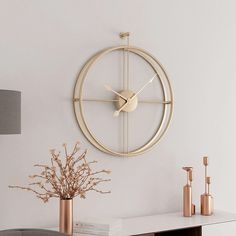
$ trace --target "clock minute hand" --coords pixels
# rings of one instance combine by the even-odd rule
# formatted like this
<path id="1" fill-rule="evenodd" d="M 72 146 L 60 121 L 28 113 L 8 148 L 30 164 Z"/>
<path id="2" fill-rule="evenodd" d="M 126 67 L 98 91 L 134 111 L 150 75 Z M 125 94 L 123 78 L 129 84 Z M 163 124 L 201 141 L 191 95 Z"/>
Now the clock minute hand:
<path id="1" fill-rule="evenodd" d="M 125 100 L 126 102 L 127 100 L 127 98 L 122 95 L 114 90 L 108 85 L 104 85 L 105 89 L 108 91 L 110 91 L 114 93 Z"/>
<path id="2" fill-rule="evenodd" d="M 137 91 L 131 98 L 132 99 L 138 95 L 138 94 L 142 92 L 147 85 L 153 82 L 154 78 L 158 75 L 156 73 L 147 83 L 142 86 L 144 87 L 139 88 L 141 89 Z"/>
<path id="3" fill-rule="evenodd" d="M 145 87 L 150 83 L 152 83 L 154 79 L 157 75 L 156 73 L 147 83 L 142 86 L 144 87 L 142 87 L 137 91 L 139 92 L 137 92 L 131 96 L 131 97 L 126 100 L 126 103 L 123 104 L 119 109 L 120 110 L 116 110 L 113 115 L 115 117 L 119 116 L 119 114 L 123 108 L 125 108 L 130 102 L 131 101 L 141 92 L 142 92 Z"/>

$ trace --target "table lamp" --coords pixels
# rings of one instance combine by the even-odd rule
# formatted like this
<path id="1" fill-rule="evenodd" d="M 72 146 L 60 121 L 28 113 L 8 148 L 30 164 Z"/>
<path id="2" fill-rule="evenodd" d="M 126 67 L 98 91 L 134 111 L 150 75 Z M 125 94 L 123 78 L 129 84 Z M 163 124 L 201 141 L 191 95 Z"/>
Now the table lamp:
<path id="1" fill-rule="evenodd" d="M 17 91 L 8 90 L 4 90 L 0 89 L 0 135 L 9 134 L 20 134 L 21 132 L 21 92 Z"/>

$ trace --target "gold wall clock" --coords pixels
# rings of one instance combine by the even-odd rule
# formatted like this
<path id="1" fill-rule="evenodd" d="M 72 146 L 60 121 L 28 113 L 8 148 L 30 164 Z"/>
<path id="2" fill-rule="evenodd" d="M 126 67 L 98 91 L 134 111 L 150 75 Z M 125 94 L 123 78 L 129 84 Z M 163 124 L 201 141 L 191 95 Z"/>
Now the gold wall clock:
<path id="1" fill-rule="evenodd" d="M 162 138 L 170 123 L 173 110 L 173 95 L 169 79 L 163 67 L 155 57 L 143 49 L 129 45 L 129 32 L 120 34 L 121 38 L 126 40 L 126 44 L 110 47 L 98 52 L 87 61 L 79 73 L 75 86 L 73 100 L 75 115 L 80 128 L 85 136 L 95 147 L 104 152 L 111 155 L 124 157 L 140 155 L 149 150 Z"/>

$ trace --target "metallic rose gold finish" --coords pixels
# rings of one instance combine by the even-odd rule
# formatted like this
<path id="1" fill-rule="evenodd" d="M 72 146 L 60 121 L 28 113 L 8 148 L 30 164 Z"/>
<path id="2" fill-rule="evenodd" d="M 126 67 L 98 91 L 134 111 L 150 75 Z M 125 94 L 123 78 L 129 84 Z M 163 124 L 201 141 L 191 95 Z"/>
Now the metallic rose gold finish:
<path id="1" fill-rule="evenodd" d="M 190 184 L 191 186 L 192 178 L 192 172 L 193 168 L 191 167 L 183 167 L 182 169 L 186 171 L 187 173 L 187 184 Z"/>
<path id="2" fill-rule="evenodd" d="M 208 157 L 206 156 L 204 157 L 203 158 L 203 163 L 206 167 L 209 163 L 208 162 Z"/>
<path id="3" fill-rule="evenodd" d="M 209 164 L 209 161 L 207 156 L 203 157 L 203 163 L 205 167 L 205 193 L 201 195 L 200 199 L 201 205 L 201 214 L 205 216 L 209 216 L 213 214 L 214 209 L 213 204 L 213 197 L 211 196 L 210 191 L 211 177 L 207 176 L 208 169 L 207 168 Z"/>
<path id="4" fill-rule="evenodd" d="M 191 186 L 191 182 L 193 181 L 193 173 L 191 169 L 189 172 L 189 178 L 190 184 Z"/>
<path id="5" fill-rule="evenodd" d="M 183 171 L 184 170 L 188 172 L 194 169 L 192 168 L 194 167 L 183 167 Z"/>
<path id="6" fill-rule="evenodd" d="M 72 235 L 73 233 L 73 199 L 60 199 L 60 222 L 59 229 L 61 233 L 66 233 L 64 234 Z"/>
<path id="7" fill-rule="evenodd" d="M 185 187 L 184 185 L 183 192 L 183 214 L 185 217 L 189 217 L 192 216 L 192 190 L 190 185 L 186 185 Z"/>
<path id="8" fill-rule="evenodd" d="M 187 182 L 186 184 L 183 188 L 183 216 L 187 217 L 191 217 L 194 212 L 195 214 L 195 208 L 193 204 L 192 203 L 192 188 L 191 184 L 192 184 L 193 177 L 192 173 L 193 169 L 192 167 L 183 167 L 183 171 L 184 169 L 187 173 Z"/>
<path id="9" fill-rule="evenodd" d="M 211 182 L 211 177 L 206 177 L 206 183 L 209 185 Z"/>
<path id="10" fill-rule="evenodd" d="M 191 208 L 192 214 L 193 215 L 195 215 L 196 211 L 196 207 L 195 204 L 192 204 L 192 210 Z"/>
<path id="11" fill-rule="evenodd" d="M 209 194 L 202 194 L 201 197 L 201 214 L 205 216 L 209 216 L 213 214 L 213 197 Z"/>
<path id="12" fill-rule="evenodd" d="M 205 195 L 207 192 L 207 180 L 206 177 L 207 179 L 208 169 L 207 168 L 209 164 L 208 159 L 208 157 L 206 156 L 204 157 L 203 158 L 203 163 L 205 167 Z"/>

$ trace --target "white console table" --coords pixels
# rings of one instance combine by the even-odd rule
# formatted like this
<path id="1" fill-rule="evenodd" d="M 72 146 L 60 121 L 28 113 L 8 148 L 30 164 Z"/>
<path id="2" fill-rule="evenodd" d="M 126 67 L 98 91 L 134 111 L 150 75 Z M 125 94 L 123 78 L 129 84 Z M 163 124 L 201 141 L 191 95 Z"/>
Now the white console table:
<path id="1" fill-rule="evenodd" d="M 117 234 L 111 236 L 232 236 L 236 235 L 236 214 L 221 211 L 217 211 L 211 216 L 202 216 L 198 214 L 191 217 L 183 217 L 181 213 L 172 213 L 155 215 L 138 217 L 130 218 L 122 218 L 122 231 Z M 76 234 L 75 232 L 74 236 L 91 236 L 86 234 Z M 58 230 L 58 228 L 49 228 L 52 230 Z"/>
<path id="2" fill-rule="evenodd" d="M 225 212 L 217 211 L 211 216 L 205 216 L 197 215 L 190 217 L 183 217 L 181 213 L 173 213 L 140 217 L 130 218 L 123 219 L 123 229 L 119 236 L 129 236 L 133 235 L 152 236 L 208 236 L 230 236 L 236 235 L 236 214 L 229 213 Z"/>

